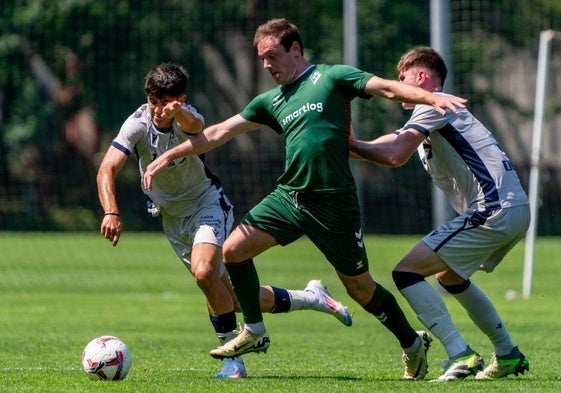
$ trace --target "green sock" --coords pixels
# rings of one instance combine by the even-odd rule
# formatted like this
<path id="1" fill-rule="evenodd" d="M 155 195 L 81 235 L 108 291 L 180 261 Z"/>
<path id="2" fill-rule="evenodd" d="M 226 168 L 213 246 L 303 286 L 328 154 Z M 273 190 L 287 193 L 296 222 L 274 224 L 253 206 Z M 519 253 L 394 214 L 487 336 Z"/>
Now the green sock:
<path id="1" fill-rule="evenodd" d="M 367 311 L 375 316 L 387 329 L 391 331 L 398 340 L 402 348 L 408 348 L 413 345 L 418 336 L 415 330 L 411 327 L 402 310 L 399 306 L 395 297 L 378 283 L 375 283 L 377 287 L 372 299 L 364 308 Z"/>
<path id="2" fill-rule="evenodd" d="M 257 323 L 263 321 L 260 299 L 260 285 L 258 275 L 252 259 L 239 263 L 226 263 L 225 265 L 229 274 L 234 290 L 243 313 L 243 318 L 245 323 Z"/>

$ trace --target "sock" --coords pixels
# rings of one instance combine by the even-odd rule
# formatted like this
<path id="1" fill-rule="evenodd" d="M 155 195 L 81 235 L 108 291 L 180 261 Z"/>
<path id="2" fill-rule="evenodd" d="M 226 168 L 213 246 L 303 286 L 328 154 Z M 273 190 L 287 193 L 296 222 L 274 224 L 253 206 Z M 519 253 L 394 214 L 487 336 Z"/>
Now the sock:
<path id="1" fill-rule="evenodd" d="M 265 333 L 266 331 L 265 326 L 263 321 L 255 323 L 246 323 L 244 327 L 247 331 L 255 335 L 261 335 Z"/>
<path id="2" fill-rule="evenodd" d="M 220 315 L 209 315 L 210 320 L 213 326 L 219 341 L 220 345 L 222 345 L 234 338 L 237 335 L 233 332 L 236 328 L 236 315 L 234 311 L 228 313 Z"/>
<path id="3" fill-rule="evenodd" d="M 398 340 L 402 348 L 407 348 L 413 346 L 418 337 L 416 331 L 411 327 L 404 314 L 393 295 L 378 283 L 376 283 L 376 289 L 370 302 L 363 307 L 366 311 L 374 315 Z"/>
<path id="4" fill-rule="evenodd" d="M 454 357 L 466 350 L 467 345 L 452 322 L 451 318 L 444 303 L 436 291 L 424 280 L 399 290 L 416 313 L 418 318 L 429 331 L 441 342 L 450 358 Z"/>
<path id="5" fill-rule="evenodd" d="M 472 320 L 485 335 L 488 336 L 494 347 L 494 350 L 497 356 L 503 356 L 509 354 L 515 346 L 513 343 L 507 330 L 504 326 L 494 306 L 486 294 L 477 286 L 467 279 L 465 283 L 457 286 L 446 286 L 441 283 L 439 284 L 456 299 L 467 312 L 469 316 Z"/>
<path id="6" fill-rule="evenodd" d="M 282 288 L 272 287 L 275 298 L 275 306 L 271 313 L 289 312 L 299 310 L 317 310 L 317 297 L 313 292 L 304 290 L 289 290 Z"/>
<path id="7" fill-rule="evenodd" d="M 263 321 L 260 300 L 260 285 L 258 276 L 252 258 L 243 262 L 237 263 L 225 263 L 228 272 L 232 283 L 233 288 L 243 313 L 244 323 L 257 323 Z"/>
<path id="8" fill-rule="evenodd" d="M 419 348 L 422 343 L 420 338 L 418 336 L 411 346 L 402 348 L 405 353 L 410 354 L 415 354 Z"/>

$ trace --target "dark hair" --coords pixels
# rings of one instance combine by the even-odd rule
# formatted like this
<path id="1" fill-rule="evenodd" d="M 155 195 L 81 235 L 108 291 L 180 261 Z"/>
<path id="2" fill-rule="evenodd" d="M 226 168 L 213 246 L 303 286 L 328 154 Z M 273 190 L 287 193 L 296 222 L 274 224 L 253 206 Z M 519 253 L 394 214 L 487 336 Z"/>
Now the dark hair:
<path id="1" fill-rule="evenodd" d="M 256 31 L 253 42 L 255 46 L 266 36 L 273 36 L 279 38 L 279 42 L 287 52 L 295 41 L 300 45 L 300 52 L 303 56 L 303 44 L 301 36 L 296 26 L 282 17 L 281 19 L 272 19 L 259 26 Z"/>
<path id="2" fill-rule="evenodd" d="M 420 47 L 411 50 L 403 54 L 397 65 L 397 69 L 398 75 L 403 72 L 413 67 L 423 67 L 428 69 L 435 73 L 440 79 L 441 84 L 444 84 L 448 71 L 445 63 L 441 55 L 435 50 L 429 47 Z"/>
<path id="3" fill-rule="evenodd" d="M 153 68 L 146 74 L 145 81 L 145 92 L 147 96 L 154 96 L 161 99 L 165 96 L 177 97 L 184 93 L 186 89 L 189 76 L 186 70 L 181 66 L 174 63 L 163 63 Z"/>

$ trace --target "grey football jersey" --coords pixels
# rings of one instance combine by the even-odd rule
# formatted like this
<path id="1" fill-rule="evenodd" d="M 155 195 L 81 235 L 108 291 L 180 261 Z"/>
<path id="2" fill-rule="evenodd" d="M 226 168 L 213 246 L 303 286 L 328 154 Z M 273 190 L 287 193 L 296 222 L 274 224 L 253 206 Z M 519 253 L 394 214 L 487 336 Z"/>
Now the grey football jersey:
<path id="1" fill-rule="evenodd" d="M 444 117 L 432 107 L 425 105 L 416 105 L 411 117 L 403 129 L 415 129 L 427 135 L 427 139 L 418 148 L 418 153 L 425 168 L 435 183 L 446 195 L 454 209 L 460 214 L 469 208 L 481 211 L 496 208 L 528 204 L 528 200 L 515 170 L 509 159 L 487 128 L 465 108 L 456 114 L 448 110 Z"/>
<path id="2" fill-rule="evenodd" d="M 210 173 L 205 166 L 202 157 L 196 156 L 183 157 L 170 163 L 168 167 L 156 174 L 152 181 L 152 191 L 147 191 L 142 187 L 142 178 L 148 165 L 158 156 L 189 138 L 188 134 L 179 129 L 174 119 L 171 130 L 164 132 L 160 132 L 151 121 L 148 105 L 144 104 L 131 114 L 123 124 L 118 134 L 111 144 L 129 156 L 133 151 L 137 155 L 142 189 L 160 208 L 166 214 L 177 217 L 186 217 L 194 214 L 199 207 L 199 201 L 205 199 L 203 196 L 212 198 L 212 193 L 216 193 L 216 199 L 220 198 L 221 188 L 217 178 Z M 204 122 L 203 117 L 191 105 L 184 105 L 189 110 Z"/>

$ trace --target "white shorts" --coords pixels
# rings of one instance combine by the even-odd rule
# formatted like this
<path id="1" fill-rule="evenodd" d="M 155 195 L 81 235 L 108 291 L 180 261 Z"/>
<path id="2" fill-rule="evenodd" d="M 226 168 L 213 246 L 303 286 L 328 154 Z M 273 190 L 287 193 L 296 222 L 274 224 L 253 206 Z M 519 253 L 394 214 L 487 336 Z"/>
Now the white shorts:
<path id="1" fill-rule="evenodd" d="M 163 226 L 164 232 L 169 242 L 176 253 L 191 273 L 191 253 L 194 245 L 201 243 L 206 243 L 215 245 L 221 247 L 232 229 L 233 223 L 233 207 L 224 195 L 220 200 L 202 201 L 200 209 L 191 216 L 187 217 L 175 217 L 163 214 Z M 225 272 L 225 268 L 223 264 L 221 266 L 220 277 Z"/>
<path id="2" fill-rule="evenodd" d="M 468 212 L 463 214 L 444 224 L 422 239 L 452 270 L 466 280 L 478 270 L 492 272 L 510 250 L 524 237 L 530 222 L 530 210 L 528 205 L 521 205 L 492 211 L 486 219 L 480 213 Z"/>

